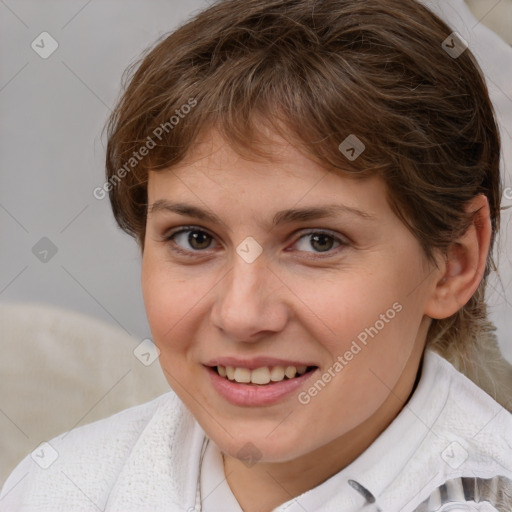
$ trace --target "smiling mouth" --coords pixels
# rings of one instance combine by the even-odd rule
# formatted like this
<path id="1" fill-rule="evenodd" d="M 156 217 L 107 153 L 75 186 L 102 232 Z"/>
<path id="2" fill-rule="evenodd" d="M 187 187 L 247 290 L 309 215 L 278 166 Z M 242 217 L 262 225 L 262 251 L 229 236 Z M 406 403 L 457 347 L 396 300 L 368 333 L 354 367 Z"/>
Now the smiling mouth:
<path id="1" fill-rule="evenodd" d="M 219 365 L 211 368 L 219 375 L 230 381 L 242 384 L 256 385 L 259 386 L 273 384 L 300 377 L 318 368 L 315 366 L 282 366 L 262 367 L 251 370 L 243 367 L 223 366 Z"/>

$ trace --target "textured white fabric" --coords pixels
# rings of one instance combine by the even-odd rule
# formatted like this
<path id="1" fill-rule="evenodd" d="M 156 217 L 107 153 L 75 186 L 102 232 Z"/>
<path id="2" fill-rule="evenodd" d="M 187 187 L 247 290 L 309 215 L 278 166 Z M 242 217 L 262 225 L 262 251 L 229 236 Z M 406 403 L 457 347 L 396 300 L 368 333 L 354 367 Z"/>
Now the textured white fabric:
<path id="1" fill-rule="evenodd" d="M 354 462 L 319 486 L 276 508 L 276 512 L 302 512 L 306 511 L 337 512 L 375 511 L 390 512 L 412 512 L 440 485 L 448 479 L 464 476 L 487 478 L 500 475 L 512 480 L 512 415 L 440 356 L 427 349 L 425 353 L 420 382 L 410 400 L 391 424 Z M 48 446 L 39 455 L 27 456 L 9 477 L 0 496 L 0 511 L 5 512 L 49 512 L 54 510 L 125 512 L 182 512 L 193 509 L 195 505 L 200 456 L 205 434 L 192 416 L 172 391 L 148 403 L 126 410 L 111 417 L 79 428 L 56 438 L 49 443 L 60 456 L 45 470 L 37 465 L 50 455 Z M 349 484 L 348 480 L 355 480 L 377 498 L 373 508 L 363 508 L 367 500 Z M 455 468 L 453 461 L 461 462 L 461 453 L 467 458 Z"/>

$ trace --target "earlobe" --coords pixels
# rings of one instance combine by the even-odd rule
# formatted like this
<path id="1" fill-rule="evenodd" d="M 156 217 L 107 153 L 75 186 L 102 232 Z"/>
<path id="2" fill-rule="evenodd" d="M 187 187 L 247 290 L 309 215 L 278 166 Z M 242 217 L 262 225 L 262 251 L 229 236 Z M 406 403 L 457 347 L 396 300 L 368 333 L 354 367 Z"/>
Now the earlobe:
<path id="1" fill-rule="evenodd" d="M 432 291 L 427 303 L 425 314 L 430 317 L 436 319 L 446 318 L 454 314 L 465 305 L 476 291 L 483 277 L 489 252 L 492 229 L 488 201 L 484 195 L 478 195 L 467 204 L 466 212 L 473 212 L 473 221 L 466 232 L 458 239 L 453 241 L 445 256 L 444 265 L 441 269 L 443 273 L 441 279 L 434 283 Z"/>

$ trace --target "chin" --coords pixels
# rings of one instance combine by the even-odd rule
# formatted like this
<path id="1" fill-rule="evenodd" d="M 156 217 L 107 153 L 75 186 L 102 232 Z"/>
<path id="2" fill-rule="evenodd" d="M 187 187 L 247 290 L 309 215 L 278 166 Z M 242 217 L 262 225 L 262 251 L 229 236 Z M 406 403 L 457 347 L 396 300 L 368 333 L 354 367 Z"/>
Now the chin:
<path id="1" fill-rule="evenodd" d="M 236 438 L 221 439 L 219 443 L 213 436 L 212 438 L 223 452 L 234 458 L 251 463 L 261 462 L 268 463 L 278 463 L 293 460 L 303 455 L 309 451 L 302 441 L 306 434 L 302 435 L 299 439 L 290 436 L 288 431 L 283 431 L 284 435 L 279 438 L 275 437 L 271 439 L 266 434 L 262 434 L 260 429 L 259 434 L 251 435 L 241 435 Z"/>

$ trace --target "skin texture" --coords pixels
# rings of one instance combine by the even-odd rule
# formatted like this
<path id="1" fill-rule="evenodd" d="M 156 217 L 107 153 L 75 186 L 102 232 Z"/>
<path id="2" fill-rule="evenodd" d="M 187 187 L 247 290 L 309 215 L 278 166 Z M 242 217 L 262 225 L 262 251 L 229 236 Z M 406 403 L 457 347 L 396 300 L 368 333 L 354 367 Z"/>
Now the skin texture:
<path id="1" fill-rule="evenodd" d="M 450 251 L 448 259 L 439 253 L 437 268 L 428 263 L 418 242 L 387 204 L 385 183 L 376 177 L 363 181 L 346 178 L 320 167 L 296 148 L 277 136 L 272 136 L 273 162 L 243 159 L 213 131 L 200 139 L 187 159 L 171 169 L 149 173 L 148 205 L 162 199 L 190 204 L 216 214 L 223 221 L 219 224 L 162 210 L 148 215 L 142 266 L 142 286 L 148 320 L 166 378 L 206 432 L 223 452 L 226 479 L 245 512 L 265 512 L 325 481 L 360 455 L 399 413 L 414 388 L 431 318 L 444 318 L 456 312 L 474 294 L 482 276 L 490 240 L 489 211 L 485 197 L 479 195 L 468 207 L 478 212 L 475 223 Z M 374 325 L 397 302 L 402 308 L 307 405 L 300 404 L 296 393 L 271 406 L 245 407 L 233 405 L 215 392 L 203 363 L 218 356 L 252 357 L 265 356 L 314 362 L 320 374 L 328 370 L 364 329 Z M 367 219 L 342 212 L 331 218 L 302 221 L 271 227 L 272 216 L 281 209 L 325 205 L 334 202 L 362 210 L 373 218 Z M 248 263 L 237 254 L 236 247 L 250 235 L 264 250 L 254 262 Z M 250 468 L 236 455 L 249 441 L 257 448 L 259 461 Z M 191 246 L 189 232 L 165 240 L 180 227 L 191 225 L 207 234 Z M 335 238 L 316 239 L 305 230 L 312 228 Z M 189 252 L 189 257 L 173 251 L 174 246 Z"/>

